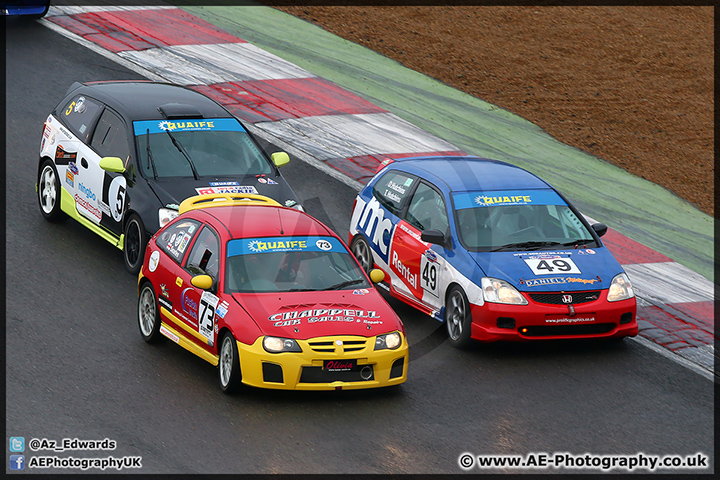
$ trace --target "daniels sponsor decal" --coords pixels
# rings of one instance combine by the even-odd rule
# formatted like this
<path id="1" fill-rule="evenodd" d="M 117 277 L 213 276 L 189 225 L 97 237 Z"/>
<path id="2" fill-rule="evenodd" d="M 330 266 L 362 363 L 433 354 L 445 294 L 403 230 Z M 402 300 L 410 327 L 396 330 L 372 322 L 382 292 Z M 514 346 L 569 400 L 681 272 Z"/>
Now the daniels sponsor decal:
<path id="1" fill-rule="evenodd" d="M 550 285 L 570 283 L 574 283 L 593 284 L 600 281 L 597 279 L 587 279 L 572 277 L 553 277 L 551 278 L 541 278 L 525 280 L 520 279 L 520 284 L 523 284 L 528 287 L 533 287 L 537 286 Z"/>
<path id="2" fill-rule="evenodd" d="M 267 318 L 273 322 L 273 326 L 278 327 L 297 325 L 302 324 L 301 319 L 306 318 L 308 323 L 327 322 L 340 322 L 382 324 L 381 320 L 373 320 L 381 318 L 373 311 L 369 311 L 337 308 L 335 309 L 318 309 L 296 310 L 276 313 Z"/>

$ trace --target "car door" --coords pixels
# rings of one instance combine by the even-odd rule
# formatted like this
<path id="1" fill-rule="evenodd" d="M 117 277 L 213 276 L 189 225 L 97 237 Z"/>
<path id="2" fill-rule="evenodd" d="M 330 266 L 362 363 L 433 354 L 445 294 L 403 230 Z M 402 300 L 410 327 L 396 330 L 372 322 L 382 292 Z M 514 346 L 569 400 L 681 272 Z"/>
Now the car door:
<path id="1" fill-rule="evenodd" d="M 394 286 L 396 290 L 433 309 L 439 309 L 442 305 L 441 294 L 444 290 L 441 285 L 441 276 L 445 262 L 439 250 L 445 250 L 442 246 L 429 244 L 421 240 L 422 230 L 437 230 L 446 235 L 449 235 L 449 224 L 446 201 L 438 189 L 426 181 L 419 181 L 406 207 L 403 211 L 394 235 L 390 255 L 390 267 L 393 272 Z"/>
<path id="2" fill-rule="evenodd" d="M 86 189 L 92 192 L 97 208 L 102 214 L 99 223 L 118 236 L 122 231 L 122 222 L 127 202 L 127 181 L 123 174 L 103 170 L 100 166 L 100 162 L 103 157 L 118 157 L 122 159 L 125 167 L 129 165 L 130 153 L 130 147 L 127 126 L 118 114 L 106 107 L 100 116 L 91 138 L 90 145 L 96 154 L 89 158 L 87 166 L 81 165 L 88 173 Z"/>
<path id="3" fill-rule="evenodd" d="M 48 155 L 53 158 L 60 178 L 65 180 L 60 184 L 74 199 L 78 213 L 96 223 L 100 222 L 102 218 L 102 213 L 98 207 L 98 189 L 94 185 L 93 177 L 97 175 L 96 169 L 91 165 L 96 165 L 100 162 L 98 156 L 88 144 L 89 139 L 98 117 L 103 107 L 101 103 L 84 95 L 75 95 L 60 109 L 55 112 L 56 117 L 68 128 L 49 122 L 53 127 L 47 143 L 43 141 L 43 155 Z"/>
<path id="4" fill-rule="evenodd" d="M 203 225 L 197 234 L 187 257 L 182 264 L 182 268 L 178 269 L 171 295 L 171 299 L 176 307 L 177 316 L 185 325 L 181 332 L 191 341 L 209 352 L 214 353 L 217 331 L 217 310 L 219 299 L 214 293 L 218 284 L 220 261 L 220 244 L 218 234 L 208 225 Z M 191 280 L 195 275 L 208 274 L 213 280 L 213 286 L 212 291 L 203 290 L 192 285 Z M 174 241 L 178 250 L 188 248 L 183 246 L 194 232 L 180 232 Z"/>
<path id="5" fill-rule="evenodd" d="M 154 259 L 151 255 L 149 263 L 143 267 L 155 272 L 158 301 L 163 322 L 168 323 L 178 331 L 182 331 L 183 325 L 189 325 L 196 321 L 191 315 L 197 311 L 192 309 L 190 304 L 183 305 L 183 290 L 189 283 L 187 275 L 181 265 L 187 255 L 190 244 L 200 230 L 202 224 L 196 219 L 180 219 L 163 230 L 154 241 L 164 254 L 157 253 Z"/>
<path id="6" fill-rule="evenodd" d="M 390 247 L 396 226 L 399 221 L 399 216 L 416 182 L 416 177 L 406 173 L 395 170 L 388 170 L 375 184 L 372 189 L 370 198 L 366 201 L 359 197 L 351 219 L 351 231 L 358 231 L 367 239 L 369 246 L 372 251 L 375 263 L 385 271 L 390 263 Z"/>

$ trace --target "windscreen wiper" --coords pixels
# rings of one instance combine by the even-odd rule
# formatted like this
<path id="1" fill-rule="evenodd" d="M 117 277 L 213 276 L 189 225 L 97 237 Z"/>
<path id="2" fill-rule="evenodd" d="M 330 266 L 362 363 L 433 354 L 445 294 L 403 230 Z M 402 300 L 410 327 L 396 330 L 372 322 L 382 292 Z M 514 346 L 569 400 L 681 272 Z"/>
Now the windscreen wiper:
<path id="1" fill-rule="evenodd" d="M 553 241 L 528 241 L 526 242 L 510 243 L 490 250 L 491 252 L 516 249 L 536 250 L 544 247 L 562 245 L 561 243 Z"/>
<path id="2" fill-rule="evenodd" d="M 325 288 L 319 290 L 321 290 L 325 291 L 326 290 L 334 290 L 357 284 L 362 283 L 366 280 L 363 279 L 354 279 L 356 280 L 352 280 L 341 282 L 341 283 Z"/>
<path id="3" fill-rule="evenodd" d="M 150 146 L 150 133 L 148 128 L 146 131 L 146 143 L 147 147 L 146 149 L 148 160 L 148 164 L 152 167 L 154 178 L 156 181 L 158 177 L 155 165 Z"/>
<path id="4" fill-rule="evenodd" d="M 563 246 L 573 246 L 584 245 L 588 243 L 589 242 L 593 242 L 596 240 L 592 239 L 579 239 L 564 243 L 563 242 Z"/>
<path id="5" fill-rule="evenodd" d="M 185 149 L 179 141 L 171 134 L 169 130 L 165 130 L 165 131 L 171 139 L 174 145 L 187 160 L 191 167 L 193 174 L 195 180 L 198 180 L 198 175 L 195 167 L 189 155 Z"/>

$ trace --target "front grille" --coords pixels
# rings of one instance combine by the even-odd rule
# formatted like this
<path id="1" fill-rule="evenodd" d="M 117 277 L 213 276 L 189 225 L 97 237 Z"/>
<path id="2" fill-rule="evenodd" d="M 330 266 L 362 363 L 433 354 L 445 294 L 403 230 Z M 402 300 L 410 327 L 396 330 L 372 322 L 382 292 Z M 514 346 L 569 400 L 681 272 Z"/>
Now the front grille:
<path id="1" fill-rule="evenodd" d="M 601 334 L 609 332 L 615 328 L 615 324 L 611 323 L 596 323 L 598 324 L 576 325 L 554 325 L 532 326 L 525 327 L 528 332 L 519 332 L 524 336 L 532 337 L 553 336 L 562 336 L 585 335 Z"/>
<path id="2" fill-rule="evenodd" d="M 358 340 L 342 340 L 342 346 L 336 346 L 334 340 L 320 341 L 309 341 L 308 344 L 313 351 L 319 353 L 334 353 L 353 352 L 360 351 L 366 348 L 367 339 L 360 339 Z"/>
<path id="3" fill-rule="evenodd" d="M 355 341 L 349 340 L 347 341 L 343 341 L 343 348 L 344 352 L 352 352 L 362 350 L 364 349 L 366 344 L 366 340 L 359 340 Z"/>
<path id="4" fill-rule="evenodd" d="M 573 305 L 591 302 L 600 299 L 600 291 L 577 292 L 554 293 L 530 293 L 530 298 L 537 303 L 557 305 L 562 305 L 573 304 Z M 563 297 L 568 295 L 572 297 L 572 301 L 567 303 L 563 301 Z"/>
<path id="5" fill-rule="evenodd" d="M 325 353 L 329 352 L 331 353 L 335 351 L 335 346 L 333 341 L 320 341 L 318 342 L 308 342 L 309 346 L 313 351 L 321 353 Z"/>
<path id="6" fill-rule="evenodd" d="M 372 366 L 368 365 L 362 366 L 356 371 L 331 371 L 325 370 L 321 367 L 317 366 L 306 366 L 302 368 L 300 383 L 329 383 L 337 381 L 350 382 L 357 382 L 370 381 L 374 380 L 374 372 Z"/>

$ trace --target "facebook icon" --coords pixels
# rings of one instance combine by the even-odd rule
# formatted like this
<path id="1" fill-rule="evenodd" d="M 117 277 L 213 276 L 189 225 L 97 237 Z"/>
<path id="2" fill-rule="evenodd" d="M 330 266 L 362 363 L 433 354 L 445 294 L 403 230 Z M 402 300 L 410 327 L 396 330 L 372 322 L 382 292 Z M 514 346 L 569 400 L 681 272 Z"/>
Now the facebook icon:
<path id="1" fill-rule="evenodd" d="M 9 466 L 11 470 L 24 470 L 25 464 L 25 456 L 23 455 L 11 455 L 10 458 L 9 462 Z"/>

